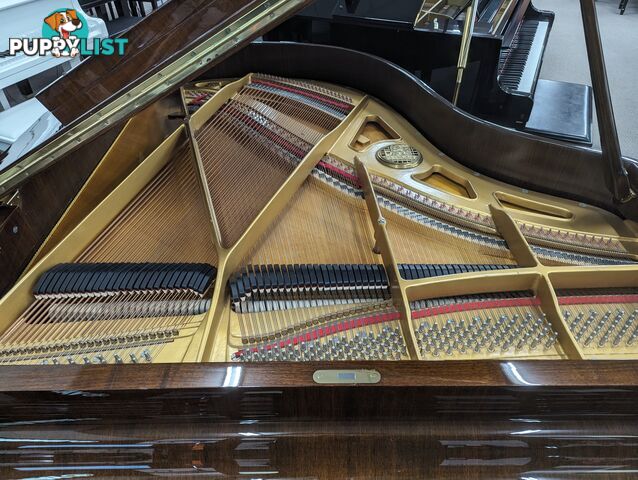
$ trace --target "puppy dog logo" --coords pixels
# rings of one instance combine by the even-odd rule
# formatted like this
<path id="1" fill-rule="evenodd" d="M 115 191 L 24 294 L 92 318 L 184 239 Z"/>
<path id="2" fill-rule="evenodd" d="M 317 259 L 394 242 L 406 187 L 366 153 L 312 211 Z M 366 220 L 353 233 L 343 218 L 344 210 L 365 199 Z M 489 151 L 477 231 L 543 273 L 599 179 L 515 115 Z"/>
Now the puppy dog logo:
<path id="1" fill-rule="evenodd" d="M 51 38 L 54 42 L 50 53 L 56 57 L 66 56 L 75 57 L 80 54 L 79 46 L 80 40 L 88 38 L 88 29 L 86 22 L 76 10 L 72 9 L 61 9 L 55 11 L 45 18 L 42 33 L 42 38 Z"/>
<path id="2" fill-rule="evenodd" d="M 105 55 L 124 55 L 129 39 L 123 37 L 109 38 L 97 31 L 91 38 L 89 34 L 89 22 L 81 13 L 74 9 L 64 8 L 58 8 L 44 18 L 42 22 L 42 36 L 37 38 L 9 38 L 9 56 L 24 55 L 30 57 L 51 55 L 58 58 L 78 58 L 82 56 Z M 39 22 L 38 18 L 34 18 L 33 22 Z M 0 4 L 6 0 L 0 0 Z"/>

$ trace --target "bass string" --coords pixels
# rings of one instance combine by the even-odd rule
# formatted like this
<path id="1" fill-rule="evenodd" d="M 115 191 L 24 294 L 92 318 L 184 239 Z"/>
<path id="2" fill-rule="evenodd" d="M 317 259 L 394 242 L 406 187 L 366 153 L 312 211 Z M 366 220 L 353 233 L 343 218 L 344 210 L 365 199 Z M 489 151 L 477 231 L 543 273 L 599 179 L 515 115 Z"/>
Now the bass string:
<path id="1" fill-rule="evenodd" d="M 330 112 L 329 109 L 333 109 L 336 113 L 338 110 L 338 116 L 346 116 L 342 110 L 347 110 L 346 106 L 352 107 L 352 99 L 346 97 L 326 88 L 320 87 L 315 83 L 301 82 L 287 79 L 272 79 L 256 76 L 253 83 L 247 86 L 256 90 L 260 93 L 269 88 L 274 90 L 293 89 L 292 95 L 281 92 L 283 96 L 304 98 L 305 102 L 316 105 L 317 113 L 329 115 L 338 122 L 340 119 L 335 117 L 335 113 Z M 318 92 L 320 99 L 312 94 Z M 264 81 L 271 84 L 270 86 L 264 84 Z M 340 107 L 334 106 L 336 102 Z M 274 80 L 275 85 L 270 81 Z"/>
<path id="2" fill-rule="evenodd" d="M 154 292 L 126 292 L 128 293 L 111 295 L 107 297 L 107 302 L 103 302 L 100 308 L 96 308 L 80 321 L 70 322 L 76 325 L 66 332 L 67 338 L 81 338 L 87 341 L 97 341 L 104 338 L 108 335 L 125 333 L 132 334 L 145 331 L 145 326 L 150 320 L 144 320 L 135 315 L 131 315 L 132 318 L 115 319 L 109 318 L 108 312 L 122 308 L 124 299 L 136 303 L 141 307 L 141 302 L 153 299 L 158 293 Z M 180 298 L 181 292 L 169 292 L 159 292 L 159 301 L 171 302 Z M 60 332 L 52 332 L 51 338 L 61 338 Z M 89 304 L 96 302 L 92 298 Z M 71 307 L 67 305 L 67 310 Z"/>
<path id="3" fill-rule="evenodd" d="M 312 145 L 316 143 L 327 133 L 324 129 L 312 124 L 302 124 L 294 118 L 289 117 L 288 115 L 273 108 L 252 97 L 244 95 L 238 95 L 234 100 L 239 106 L 243 106 L 259 118 L 263 117 L 264 119 L 275 127 L 285 128 L 289 133 L 301 140 Z"/>
<path id="4" fill-rule="evenodd" d="M 281 159 L 258 142 L 252 141 L 252 145 L 248 145 L 248 133 L 242 132 L 235 137 L 226 137 L 223 131 L 205 127 L 202 132 L 202 138 L 215 138 L 208 144 L 200 144 L 200 150 L 217 220 L 226 246 L 235 242 L 269 199 L 271 195 L 292 171 L 289 164 L 285 165 Z M 233 129 L 239 131 L 241 127 L 237 125 Z M 229 162 L 223 160 L 228 157 L 233 159 Z M 286 171 L 283 167 L 288 167 Z"/>
<path id="5" fill-rule="evenodd" d="M 83 262 L 90 262 L 111 260 L 127 246 L 128 254 L 135 253 L 140 247 L 139 242 L 131 242 L 131 239 L 124 234 L 130 227 L 132 221 L 136 227 L 142 227 L 152 221 L 151 215 L 153 211 L 148 209 L 158 206 L 159 200 L 166 196 L 166 187 L 173 179 L 173 164 L 161 172 L 142 192 L 137 198 L 133 200 L 115 220 L 77 260 Z"/>
<path id="6" fill-rule="evenodd" d="M 219 127 L 220 123 L 223 123 L 226 119 L 224 115 L 227 111 L 232 108 L 234 100 L 232 98 L 212 119 L 207 122 L 207 126 L 212 127 Z M 201 145 L 205 149 L 218 139 L 213 135 L 201 135 L 203 139 Z M 252 137 L 255 134 L 249 130 L 244 128 L 243 131 L 246 132 L 246 136 Z M 226 122 L 226 127 L 235 127 L 238 123 Z M 263 114 L 267 113 L 262 108 L 266 108 L 262 103 L 261 110 L 257 110 L 259 114 Z M 220 131 L 228 131 L 226 130 L 220 128 Z M 226 154 L 229 152 L 221 152 Z M 243 137 L 237 137 L 241 139 Z"/>
<path id="7" fill-rule="evenodd" d="M 187 172 L 187 152 L 181 151 L 124 210 L 116 219 L 92 244 L 78 259 L 84 262 L 107 261 L 129 261 L 138 257 L 144 260 L 167 261 L 178 245 L 176 241 L 162 242 L 166 240 L 179 239 L 182 229 L 169 229 L 178 223 L 175 215 L 161 215 L 165 211 L 164 204 L 182 197 L 181 193 L 194 191 L 195 172 L 192 168 Z M 66 326 L 63 322 L 46 323 L 46 312 L 55 307 L 63 308 L 81 304 L 88 301 L 80 296 L 70 299 L 37 299 L 11 327 L 2 337 L 2 344 L 12 344 L 59 338 L 77 338 L 95 327 L 92 316 L 83 322 L 73 322 Z M 135 231 L 143 230 L 142 225 L 148 225 L 153 218 L 163 219 L 154 223 L 149 227 L 161 232 L 160 245 L 164 242 L 163 248 L 147 248 L 145 238 L 134 235 Z M 209 239 L 204 250 L 208 250 L 207 259 L 216 261 L 216 253 Z M 185 212 L 196 210 L 190 198 L 185 198 Z M 196 224 L 190 217 L 186 216 L 186 223 L 191 225 Z M 94 334 L 99 336 L 101 331 L 98 327 Z M 110 302 L 115 301 L 117 297 L 111 297 Z M 186 249 L 192 255 L 193 249 Z M 85 330 L 78 330 L 82 326 Z"/>
<path id="8" fill-rule="evenodd" d="M 181 151 L 125 209 L 78 259 L 84 262 L 107 261 L 128 261 L 138 258 L 145 260 L 167 261 L 180 243 L 174 239 L 180 237 L 179 218 L 175 215 L 167 215 L 165 205 L 181 198 L 180 193 L 194 191 L 195 172 L 192 168 L 188 171 L 188 151 Z M 25 322 L 31 325 L 45 321 L 47 312 L 51 306 L 68 307 L 88 301 L 80 297 L 72 299 L 57 299 L 52 302 L 37 300 L 23 315 Z M 94 328 L 94 319 L 91 315 L 85 321 L 72 323 L 71 331 L 65 332 L 73 337 L 85 335 L 88 330 Z M 3 337 L 13 342 L 34 341 L 25 333 L 18 337 L 13 337 L 16 331 L 21 332 L 23 322 L 17 321 Z M 37 329 L 42 339 L 55 338 L 65 333 L 59 321 L 48 328 Z M 153 229 L 155 234 L 160 233 L 158 241 L 149 248 L 148 236 L 137 234 L 138 232 Z M 187 197 L 184 202 L 189 208 L 181 210 L 188 212 L 193 210 L 194 203 Z M 198 224 L 187 216 L 186 225 Z M 208 260 L 216 259 L 216 255 L 207 254 Z M 80 326 L 85 326 L 84 332 L 75 332 Z M 193 249 L 186 248 L 187 254 L 192 255 Z M 94 332 L 99 337 L 101 331 L 98 327 Z M 36 333 L 32 326 L 25 331 Z M 119 297 L 115 296 L 108 300 L 112 303 Z M 214 253 L 214 248 L 211 244 L 207 249 Z M 158 242 L 162 248 L 157 249 Z"/>
<path id="9" fill-rule="evenodd" d="M 338 126 L 340 122 L 339 119 L 324 111 L 318 108 L 308 108 L 307 104 L 294 99 L 280 96 L 278 97 L 269 96 L 266 92 L 254 89 L 250 93 L 252 97 L 261 101 L 265 104 L 301 122 L 304 126 L 319 127 L 324 130 L 324 134 Z M 308 114 L 306 117 L 306 110 L 308 110 Z"/>
<path id="10" fill-rule="evenodd" d="M 212 241 L 211 232 L 201 227 L 209 223 L 207 211 L 202 195 L 198 187 L 198 179 L 193 159 L 186 151 L 174 159 L 175 165 L 167 166 L 94 242 L 77 260 L 81 262 L 121 262 L 125 261 L 158 262 L 200 261 L 212 264 L 217 264 L 217 255 Z M 183 235 L 186 230 L 190 235 Z"/>
<path id="11" fill-rule="evenodd" d="M 97 346 L 93 348 L 62 350 L 59 346 L 71 342 L 80 340 L 85 344 L 91 345 L 121 335 L 128 337 L 135 337 L 165 330 L 197 327 L 201 323 L 202 315 L 180 315 L 153 317 L 142 317 L 134 314 L 134 318 L 108 319 L 103 313 L 104 309 L 95 309 L 91 315 L 70 321 L 54 321 L 48 322 L 48 327 L 34 335 L 31 329 L 28 336 L 10 340 L 10 344 L 14 347 L 18 345 L 41 345 L 58 346 L 58 353 L 53 352 L 46 358 L 56 359 L 88 352 L 96 353 L 101 352 L 116 355 L 124 347 L 116 348 Z M 155 300 L 167 302 L 177 302 L 198 297 L 191 292 L 175 292 L 151 292 L 151 296 L 146 292 L 137 292 L 107 296 L 107 306 L 110 301 L 117 309 L 121 297 L 128 297 L 131 302 L 135 302 Z M 45 309 L 50 309 L 57 305 L 62 309 L 71 308 L 73 304 L 65 303 L 65 299 L 57 299 L 53 303 L 48 299 L 38 301 Z M 181 332 L 178 336 L 173 334 L 172 339 L 182 337 Z M 47 322 L 39 324 L 47 327 Z M 41 320 L 44 315 L 37 315 Z M 167 342 L 155 342 L 163 344 Z"/>
<path id="12" fill-rule="evenodd" d="M 57 307 L 61 309 L 68 308 L 89 303 L 92 299 L 85 296 L 77 296 L 70 298 L 60 295 L 53 299 L 36 299 L 34 305 L 38 305 L 37 312 L 28 312 L 29 317 L 25 317 L 28 328 L 23 329 L 21 336 L 12 339 L 12 343 L 17 344 L 28 344 L 34 342 L 45 342 L 50 339 L 62 340 L 66 337 L 75 337 L 72 333 L 85 326 L 91 323 L 95 316 L 95 312 L 81 321 L 74 322 L 52 321 L 48 314 L 53 309 Z M 110 303 L 115 297 L 115 295 L 105 297 Z"/>
<path id="13" fill-rule="evenodd" d="M 116 221 L 114 227 L 105 233 L 97 244 L 84 255 L 80 257 L 80 261 L 123 261 L 133 258 L 142 258 L 148 261 L 150 256 L 165 239 L 170 239 L 170 233 L 176 233 L 168 231 L 166 226 L 174 225 L 175 219 L 171 209 L 166 207 L 175 200 L 175 194 L 173 182 L 177 179 L 172 175 L 168 175 L 163 181 L 152 186 L 148 190 L 149 196 L 133 203 Z M 158 252 L 155 258 L 159 260 L 165 258 L 162 252 Z M 171 251 L 170 244 L 163 251 Z"/>
<path id="14" fill-rule="evenodd" d="M 77 261 L 88 263 L 98 261 L 97 259 L 102 259 L 109 258 L 110 252 L 114 245 L 121 250 L 121 244 L 128 240 L 124 236 L 120 234 L 121 229 L 125 228 L 131 218 L 136 222 L 143 224 L 149 221 L 148 214 L 144 211 L 151 205 L 157 206 L 156 199 L 165 192 L 175 173 L 175 165 L 171 162 L 141 191 L 133 201 L 129 203 L 110 225 L 103 231 L 98 236 L 84 252 L 78 257 Z"/>
<path id="15" fill-rule="evenodd" d="M 35 323 L 35 319 L 41 319 L 40 313 L 46 308 L 48 303 L 54 302 L 57 300 L 43 299 L 37 299 L 29 305 L 25 311 L 2 335 L 0 339 L 0 348 L 6 349 L 11 347 L 18 342 L 21 336 L 25 335 L 25 331 L 29 330 L 29 325 L 33 325 Z"/>
<path id="16" fill-rule="evenodd" d="M 320 101 L 325 104 L 341 105 L 334 107 L 337 110 L 346 106 L 352 104 L 352 99 L 333 90 L 333 88 L 320 85 L 315 81 L 305 81 L 283 77 L 277 77 L 265 75 L 257 73 L 253 75 L 249 85 L 259 88 L 275 88 L 280 91 L 285 90 L 292 90 L 294 94 L 307 98 L 307 101 Z"/>

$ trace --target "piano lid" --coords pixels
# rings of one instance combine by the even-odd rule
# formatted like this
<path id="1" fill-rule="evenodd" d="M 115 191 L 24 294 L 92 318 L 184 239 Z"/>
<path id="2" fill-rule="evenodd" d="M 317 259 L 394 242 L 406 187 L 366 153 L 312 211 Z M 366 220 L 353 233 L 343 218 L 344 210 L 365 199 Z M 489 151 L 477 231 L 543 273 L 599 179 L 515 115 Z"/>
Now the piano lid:
<path id="1" fill-rule="evenodd" d="M 230 54 L 256 38 L 308 4 L 311 0 L 171 0 L 121 36 L 128 38 L 125 56 L 92 56 L 38 94 L 37 99 L 62 123 L 62 129 L 53 137 L 0 172 L 0 194 L 7 192 L 35 173 L 42 170 L 82 142 L 92 139 L 116 123 L 125 120 L 158 98 L 217 63 Z"/>

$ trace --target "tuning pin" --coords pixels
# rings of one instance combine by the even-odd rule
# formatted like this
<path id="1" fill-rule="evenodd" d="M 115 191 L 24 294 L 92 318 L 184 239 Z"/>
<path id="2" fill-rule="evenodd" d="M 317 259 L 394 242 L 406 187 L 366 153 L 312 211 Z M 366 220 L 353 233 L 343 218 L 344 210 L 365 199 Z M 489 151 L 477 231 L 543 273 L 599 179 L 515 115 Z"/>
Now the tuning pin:
<path id="1" fill-rule="evenodd" d="M 609 340 L 609 335 L 607 331 L 599 340 L 598 345 L 599 348 L 603 348 L 605 345 Z"/>
<path id="2" fill-rule="evenodd" d="M 625 326 L 624 325 L 615 337 L 612 343 L 612 347 L 617 347 L 622 341 L 628 330 L 629 329 Z"/>
<path id="3" fill-rule="evenodd" d="M 551 348 L 556 342 L 558 337 L 558 333 L 556 332 L 552 332 L 552 333 L 546 342 L 545 341 L 544 347 L 546 350 Z"/>
<path id="4" fill-rule="evenodd" d="M 519 351 L 523 349 L 529 337 L 529 333 L 523 336 L 516 346 L 516 348 L 515 349 Z"/>
<path id="5" fill-rule="evenodd" d="M 583 323 L 576 335 L 576 340 L 580 340 L 586 332 L 592 323 L 595 317 L 596 316 L 590 315 L 587 320 Z"/>
<path id="6" fill-rule="evenodd" d="M 539 337 L 538 335 L 534 337 L 530 343 L 530 347 L 529 345 L 530 350 L 534 350 L 538 345 L 540 342 L 540 335 Z"/>
<path id="7" fill-rule="evenodd" d="M 623 328 L 630 329 L 633 324 L 635 320 L 635 316 L 634 315 L 630 315 L 627 319 L 625 323 Z"/>
<path id="8" fill-rule="evenodd" d="M 627 341 L 626 345 L 629 346 L 633 345 L 633 344 L 638 338 L 638 324 L 634 329 L 630 337 Z"/>

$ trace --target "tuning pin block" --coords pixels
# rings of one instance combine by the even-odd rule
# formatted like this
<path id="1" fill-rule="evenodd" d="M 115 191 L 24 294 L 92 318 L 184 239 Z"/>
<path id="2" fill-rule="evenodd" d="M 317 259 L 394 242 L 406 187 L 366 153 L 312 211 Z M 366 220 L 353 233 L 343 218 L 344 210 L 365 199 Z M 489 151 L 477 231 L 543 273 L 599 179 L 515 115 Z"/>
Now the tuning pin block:
<path id="1" fill-rule="evenodd" d="M 638 339 L 638 326 L 636 320 L 638 316 L 638 310 L 634 310 L 629 315 L 623 308 L 609 309 L 598 312 L 592 308 L 587 312 L 582 311 L 576 312 L 565 311 L 563 314 L 576 340 L 583 347 L 596 349 L 615 348 L 621 348 L 632 346 Z"/>
<path id="2" fill-rule="evenodd" d="M 337 334 L 320 339 L 301 342 L 297 344 L 284 342 L 276 345 L 267 345 L 246 349 L 235 354 L 232 360 L 248 362 L 275 361 L 322 361 L 345 360 L 399 360 L 407 356 L 407 349 L 399 328 L 385 326 L 378 332 L 362 330 L 349 335 Z"/>
<path id="3" fill-rule="evenodd" d="M 464 319 L 456 320 L 450 317 L 440 329 L 437 322 L 424 321 L 415 330 L 418 344 L 424 357 L 452 357 L 456 355 L 489 355 L 500 354 L 504 355 L 528 351 L 531 352 L 541 345 L 543 349 L 549 349 L 557 342 L 558 334 L 552 330 L 545 316 L 534 317 L 531 313 L 526 313 L 524 320 L 517 314 L 510 315 L 502 314 L 495 320 L 488 316 L 474 316 L 468 323 Z"/>

